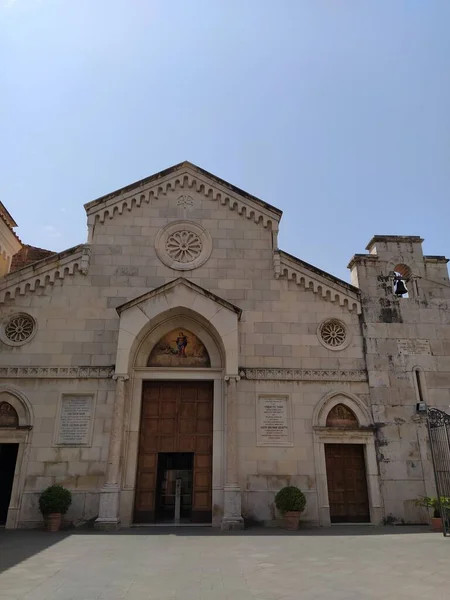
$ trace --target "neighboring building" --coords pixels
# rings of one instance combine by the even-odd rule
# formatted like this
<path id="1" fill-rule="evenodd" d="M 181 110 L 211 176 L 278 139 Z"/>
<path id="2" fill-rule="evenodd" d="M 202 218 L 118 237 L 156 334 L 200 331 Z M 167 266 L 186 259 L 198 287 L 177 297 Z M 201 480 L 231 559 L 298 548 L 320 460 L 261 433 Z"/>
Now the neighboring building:
<path id="1" fill-rule="evenodd" d="M 181 480 L 180 519 L 238 528 L 243 520 L 269 522 L 275 519 L 274 494 L 286 484 L 298 485 L 308 498 L 304 521 L 322 525 L 343 521 L 381 522 L 388 515 L 411 522 L 422 522 L 428 515 L 414 505 L 417 496 L 433 494 L 434 486 L 423 403 L 445 409 L 450 405 L 450 286 L 445 257 L 423 255 L 420 237 L 376 236 L 368 245 L 369 254 L 355 255 L 350 262 L 353 286 L 278 249 L 277 237 L 281 211 L 197 167 L 187 161 L 87 204 L 88 242 L 58 254 L 22 245 L 13 231 L 14 221 L 2 206 L 0 228 L 3 276 L 0 280 L 0 517 L 10 528 L 39 526 L 38 497 L 41 490 L 57 481 L 73 491 L 74 501 L 67 518 L 77 522 L 94 519 L 101 528 L 174 520 L 177 479 Z M 394 287 L 406 284 L 410 297 L 397 297 Z"/>

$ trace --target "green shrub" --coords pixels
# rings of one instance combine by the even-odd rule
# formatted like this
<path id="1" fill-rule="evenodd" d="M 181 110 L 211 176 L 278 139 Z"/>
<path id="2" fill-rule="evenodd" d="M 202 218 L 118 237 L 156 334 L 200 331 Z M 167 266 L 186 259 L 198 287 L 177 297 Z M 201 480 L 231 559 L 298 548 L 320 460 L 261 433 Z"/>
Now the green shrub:
<path id="1" fill-rule="evenodd" d="M 277 508 L 282 514 L 290 511 L 297 511 L 302 512 L 306 505 L 306 499 L 304 495 L 300 490 L 300 489 L 294 486 L 288 486 L 281 489 L 276 495 L 275 500 L 275 504 Z"/>
<path id="2" fill-rule="evenodd" d="M 440 518 L 441 516 L 440 508 L 446 510 L 450 510 L 450 497 L 441 497 L 439 504 L 439 499 L 435 497 L 428 497 L 424 496 L 415 501 L 416 506 L 420 506 L 433 509 L 433 514 L 434 518 Z"/>
<path id="3" fill-rule="evenodd" d="M 72 495 L 70 491 L 59 485 L 54 485 L 49 487 L 41 493 L 39 500 L 39 507 L 42 514 L 46 515 L 54 513 L 58 513 L 65 514 L 67 511 L 72 501 Z"/>

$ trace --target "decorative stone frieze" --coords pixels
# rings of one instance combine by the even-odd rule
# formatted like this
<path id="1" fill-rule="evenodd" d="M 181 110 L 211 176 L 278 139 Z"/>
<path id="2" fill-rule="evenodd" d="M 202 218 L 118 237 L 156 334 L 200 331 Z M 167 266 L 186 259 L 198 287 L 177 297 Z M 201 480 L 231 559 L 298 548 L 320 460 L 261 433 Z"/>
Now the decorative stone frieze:
<path id="1" fill-rule="evenodd" d="M 93 378 L 97 379 L 104 378 L 112 378 L 114 371 L 114 367 L 52 367 L 28 366 L 26 367 L 0 367 L 0 378 L 63 378 Z"/>
<path id="2" fill-rule="evenodd" d="M 158 174 L 122 190 L 86 204 L 85 208 L 88 215 L 93 217 L 92 224 L 96 221 L 103 223 L 107 220 L 132 210 L 134 206 L 139 207 L 144 203 L 152 203 L 171 192 L 179 190 L 192 190 L 229 209 L 256 223 L 260 223 L 266 228 L 277 230 L 281 215 L 280 211 L 256 198 L 249 196 L 239 196 L 237 188 L 234 194 L 230 186 L 225 187 L 224 182 L 214 177 L 218 184 L 211 186 L 211 180 L 214 176 L 186 162 L 169 169 L 170 173 L 165 180 Z M 144 185 L 149 187 L 143 190 Z"/>
<path id="3" fill-rule="evenodd" d="M 364 370 L 319 370 L 305 369 L 261 368 L 240 368 L 240 375 L 243 379 L 252 380 L 267 380 L 290 381 L 367 381 L 367 372 Z"/>
<path id="4" fill-rule="evenodd" d="M 43 288 L 54 283 L 56 280 L 71 276 L 78 272 L 84 275 L 88 272 L 90 256 L 90 247 L 83 244 L 72 249 L 51 256 L 38 262 L 23 268 L 8 275 L 3 278 L 0 283 L 0 303 L 10 300 L 14 300 L 15 296 L 23 296 L 39 288 Z"/>
<path id="5" fill-rule="evenodd" d="M 324 299 L 337 304 L 342 307 L 346 307 L 351 312 L 361 313 L 361 305 L 359 297 L 359 291 L 349 284 L 336 278 L 331 277 L 312 266 L 308 265 L 284 252 L 280 252 L 280 258 L 274 258 L 275 279 L 282 278 L 293 281 L 298 285 L 319 295 Z"/>

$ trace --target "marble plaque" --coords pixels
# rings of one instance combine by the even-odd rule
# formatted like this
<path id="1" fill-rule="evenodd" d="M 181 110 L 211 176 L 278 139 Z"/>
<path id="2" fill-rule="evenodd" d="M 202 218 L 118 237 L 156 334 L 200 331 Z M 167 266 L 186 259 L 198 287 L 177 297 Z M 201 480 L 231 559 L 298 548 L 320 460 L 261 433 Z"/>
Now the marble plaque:
<path id="1" fill-rule="evenodd" d="M 429 340 L 421 339 L 398 339 L 397 342 L 399 353 L 403 355 L 412 355 L 427 354 L 431 354 L 430 344 Z"/>
<path id="2" fill-rule="evenodd" d="M 60 415 L 59 417 L 57 439 L 56 443 L 59 445 L 67 445 L 71 446 L 84 445 L 89 445 L 90 441 L 92 426 L 94 397 L 91 395 L 75 395 L 63 395 L 61 399 Z"/>
<path id="3" fill-rule="evenodd" d="M 288 396 L 259 396 L 257 406 L 257 446 L 293 446 L 292 433 L 291 410 L 290 399 Z"/>

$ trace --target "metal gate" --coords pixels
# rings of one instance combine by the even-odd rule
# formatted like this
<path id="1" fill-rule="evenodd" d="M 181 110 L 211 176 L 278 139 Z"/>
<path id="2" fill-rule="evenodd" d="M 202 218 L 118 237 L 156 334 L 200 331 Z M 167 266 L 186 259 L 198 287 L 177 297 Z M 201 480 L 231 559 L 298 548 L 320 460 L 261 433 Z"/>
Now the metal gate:
<path id="1" fill-rule="evenodd" d="M 443 530 L 444 536 L 450 535 L 450 428 L 450 415 L 436 408 L 427 408 L 427 420 L 436 486 L 437 496 L 439 501 L 440 513 L 443 525 Z"/>

